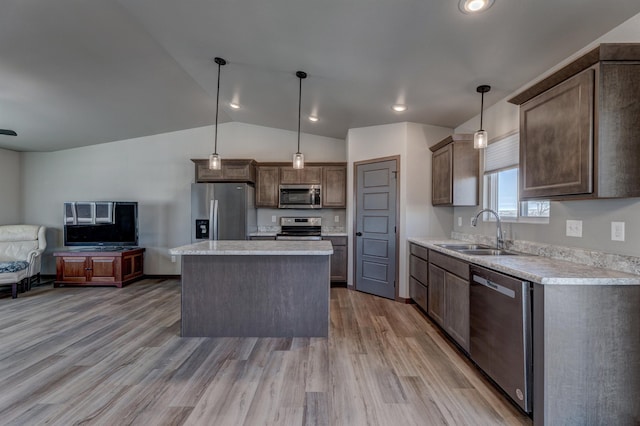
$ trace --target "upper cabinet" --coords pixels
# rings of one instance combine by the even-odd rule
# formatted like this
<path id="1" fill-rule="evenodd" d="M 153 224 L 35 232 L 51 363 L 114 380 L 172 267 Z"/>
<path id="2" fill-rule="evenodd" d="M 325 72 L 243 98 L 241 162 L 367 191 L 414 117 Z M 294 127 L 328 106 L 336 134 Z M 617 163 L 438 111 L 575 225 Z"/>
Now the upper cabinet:
<path id="1" fill-rule="evenodd" d="M 473 148 L 473 134 L 455 134 L 449 136 L 430 148 L 432 152 L 432 205 L 437 206 L 478 206 L 479 164 L 479 150 Z"/>
<path id="2" fill-rule="evenodd" d="M 292 167 L 281 166 L 280 171 L 280 184 L 322 184 L 322 167 L 318 166 L 306 166 L 302 169 L 295 169 Z"/>
<path id="3" fill-rule="evenodd" d="M 322 206 L 328 208 L 346 208 L 346 190 L 347 170 L 345 165 L 338 165 L 334 166 L 324 166 L 323 171 L 322 196 Z"/>
<path id="4" fill-rule="evenodd" d="M 521 199 L 571 199 L 639 197 L 640 191 L 640 105 L 640 44 L 601 44 L 601 45 L 508 101 L 520 106 L 520 171 L 519 182 Z"/>
<path id="5" fill-rule="evenodd" d="M 258 163 L 256 167 L 256 207 L 278 208 L 279 184 L 313 184 L 322 186 L 322 208 L 346 208 L 346 163 L 307 163 L 303 169 L 294 169 L 287 163 Z"/>
<path id="6" fill-rule="evenodd" d="M 221 170 L 212 170 L 208 168 L 208 159 L 191 159 L 195 164 L 195 179 L 197 183 L 216 182 L 255 182 L 255 171 L 256 161 L 248 159 L 222 159 Z"/>
<path id="7" fill-rule="evenodd" d="M 280 167 L 274 166 L 258 165 L 256 169 L 256 182 L 255 201 L 256 207 L 265 207 L 276 208 L 278 207 Z"/>

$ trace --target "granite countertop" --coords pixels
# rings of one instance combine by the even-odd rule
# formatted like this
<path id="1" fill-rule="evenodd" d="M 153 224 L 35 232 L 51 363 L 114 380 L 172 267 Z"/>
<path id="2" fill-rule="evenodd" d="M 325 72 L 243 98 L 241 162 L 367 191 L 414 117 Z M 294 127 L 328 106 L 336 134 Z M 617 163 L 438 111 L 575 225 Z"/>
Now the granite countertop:
<path id="1" fill-rule="evenodd" d="M 170 255 L 281 255 L 329 255 L 333 254 L 333 249 L 330 241 L 251 241 L 226 240 L 220 240 L 216 241 L 205 241 L 170 249 Z"/>
<path id="2" fill-rule="evenodd" d="M 409 241 L 419 245 L 460 259 L 529 281 L 546 285 L 640 285 L 640 275 L 637 275 L 560 260 L 553 259 L 546 257 L 526 254 L 515 256 L 506 255 L 500 256 L 469 255 L 452 250 L 437 246 L 436 244 L 446 244 L 465 243 L 465 241 L 446 239 L 439 239 L 424 237 L 409 237 Z"/>

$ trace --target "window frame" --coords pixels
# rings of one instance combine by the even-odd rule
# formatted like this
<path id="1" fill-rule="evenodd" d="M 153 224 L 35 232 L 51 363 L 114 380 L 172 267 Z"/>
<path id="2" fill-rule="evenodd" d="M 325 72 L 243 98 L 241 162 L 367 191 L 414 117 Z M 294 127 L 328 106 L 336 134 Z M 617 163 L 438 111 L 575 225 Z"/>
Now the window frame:
<path id="1" fill-rule="evenodd" d="M 482 174 L 482 202 L 483 208 L 488 208 L 497 212 L 499 211 L 498 202 L 498 196 L 493 194 L 499 193 L 498 182 L 498 174 L 502 172 L 515 169 L 516 171 L 516 186 L 517 200 L 516 216 L 501 216 L 501 221 L 505 222 L 516 223 L 548 224 L 550 217 L 550 204 L 549 209 L 548 216 L 523 216 L 522 213 L 526 207 L 531 202 L 546 202 L 550 203 L 550 200 L 540 200 L 524 201 L 520 200 L 519 187 L 520 170 L 519 169 L 519 161 L 515 164 L 507 165 L 504 167 L 493 169 L 488 172 L 485 171 L 486 159 L 486 151 L 482 156 L 483 161 Z M 511 138 L 516 135 L 519 142 L 519 131 L 514 131 L 495 138 L 489 144 L 489 145 Z M 483 213 L 483 220 L 488 221 L 495 222 L 495 217 L 487 213 Z"/>

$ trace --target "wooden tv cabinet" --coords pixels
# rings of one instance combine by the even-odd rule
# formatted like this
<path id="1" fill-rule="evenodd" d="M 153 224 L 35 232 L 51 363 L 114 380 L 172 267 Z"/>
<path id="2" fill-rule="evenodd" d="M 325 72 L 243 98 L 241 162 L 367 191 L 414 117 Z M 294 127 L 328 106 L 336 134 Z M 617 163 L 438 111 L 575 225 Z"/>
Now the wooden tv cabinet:
<path id="1" fill-rule="evenodd" d="M 56 259 L 56 280 L 53 287 L 68 286 L 114 286 L 119 288 L 144 276 L 143 259 L 144 248 L 122 248 L 114 249 L 84 248 L 82 249 L 53 252 Z"/>

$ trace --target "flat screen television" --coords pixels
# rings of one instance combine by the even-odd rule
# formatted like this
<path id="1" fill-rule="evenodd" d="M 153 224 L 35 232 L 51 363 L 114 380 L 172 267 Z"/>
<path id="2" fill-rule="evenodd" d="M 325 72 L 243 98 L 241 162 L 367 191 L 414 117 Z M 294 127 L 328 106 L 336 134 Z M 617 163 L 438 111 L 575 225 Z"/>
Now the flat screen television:
<path id="1" fill-rule="evenodd" d="M 138 202 L 124 202 L 111 201 L 107 202 L 65 202 L 64 209 L 64 246 L 100 246 L 111 247 L 138 246 Z"/>

